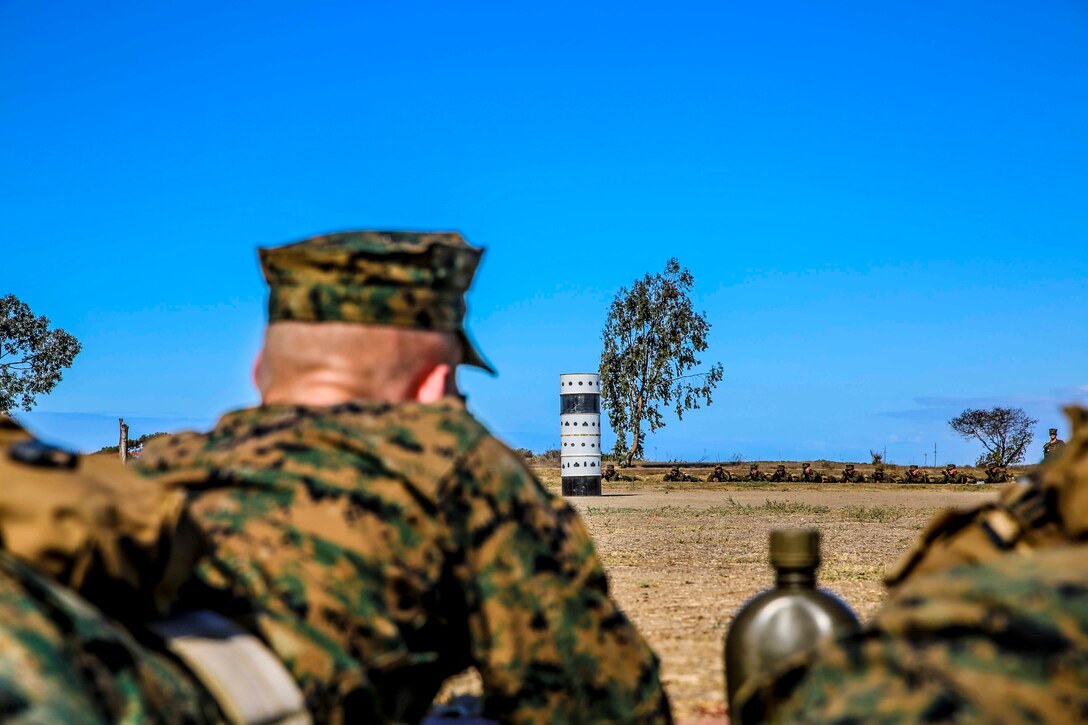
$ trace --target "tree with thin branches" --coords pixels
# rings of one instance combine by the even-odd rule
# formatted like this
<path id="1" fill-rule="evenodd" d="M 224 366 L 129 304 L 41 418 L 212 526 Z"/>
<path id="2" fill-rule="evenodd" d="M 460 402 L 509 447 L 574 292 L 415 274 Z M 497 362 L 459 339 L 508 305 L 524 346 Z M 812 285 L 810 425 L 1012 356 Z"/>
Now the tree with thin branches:
<path id="1" fill-rule="evenodd" d="M 62 371 L 70 366 L 82 347 L 75 337 L 61 329 L 50 328 L 48 319 L 43 316 L 35 316 L 27 305 L 11 293 L 0 298 L 0 413 L 7 413 L 17 406 L 29 412 L 36 401 L 36 396 L 48 394 L 62 378 Z"/>
<path id="2" fill-rule="evenodd" d="M 1034 437 L 1033 428 L 1039 420 L 1029 417 L 1022 408 L 995 407 L 990 409 L 966 409 L 957 416 L 948 422 L 953 431 L 966 440 L 976 439 L 983 445 L 985 452 L 978 460 L 979 465 L 995 465 L 1003 468 L 1023 461 L 1028 447 Z"/>
<path id="3" fill-rule="evenodd" d="M 685 411 L 712 403 L 711 393 L 724 376 L 721 363 L 713 364 L 706 372 L 690 372 L 702 363 L 696 356 L 707 349 L 706 340 L 710 327 L 705 315 L 695 312 L 689 295 L 695 282 L 691 272 L 672 257 L 667 263 L 664 272 L 635 280 L 630 289 L 621 288 L 612 302 L 602 334 L 603 352 L 600 365 L 602 405 L 608 413 L 610 425 L 617 438 L 614 451 L 628 467 L 634 458 L 642 457 L 647 427 L 651 433 L 665 426 L 662 409 L 672 408 L 680 421 Z"/>

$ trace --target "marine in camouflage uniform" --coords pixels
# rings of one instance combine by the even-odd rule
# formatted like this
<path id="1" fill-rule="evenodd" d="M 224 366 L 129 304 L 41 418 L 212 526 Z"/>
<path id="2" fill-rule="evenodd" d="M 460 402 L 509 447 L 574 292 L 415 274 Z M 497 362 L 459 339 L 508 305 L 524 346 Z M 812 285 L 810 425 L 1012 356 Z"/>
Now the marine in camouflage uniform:
<path id="1" fill-rule="evenodd" d="M 715 467 L 707 479 L 708 482 L 727 482 L 732 480 L 731 474 L 726 471 L 721 465 Z"/>
<path id="2" fill-rule="evenodd" d="M 872 475 L 872 481 L 882 483 L 886 481 L 886 475 L 884 467 L 876 467 Z"/>
<path id="3" fill-rule="evenodd" d="M 1058 453 L 1065 444 L 1065 442 L 1058 438 L 1057 434 L 1058 432 L 1056 428 L 1049 428 L 1049 441 L 1043 446 L 1044 460 L 1057 453 Z"/>
<path id="4" fill-rule="evenodd" d="M 773 473 L 769 476 L 768 480 L 772 482 L 788 482 L 792 480 L 792 478 L 787 472 L 784 465 L 778 465 Z"/>
<path id="5" fill-rule="evenodd" d="M 1075 427 L 1071 441 L 1062 454 L 1038 468 L 1030 482 L 1008 484 L 997 499 L 972 511 L 947 511 L 934 520 L 887 580 L 893 591 L 889 602 L 861 632 L 822 645 L 814 655 L 804 655 L 748 690 L 735 722 L 819 723 L 1022 722 L 1063 724 L 1083 721 L 1088 710 L 1088 514 L 1088 410 L 1068 408 Z"/>
<path id="6" fill-rule="evenodd" d="M 1009 476 L 1006 470 L 996 465 L 992 465 L 986 468 L 986 483 L 1003 483 L 1009 480 Z"/>
<path id="7" fill-rule="evenodd" d="M 804 463 L 800 477 L 801 482 L 823 482 L 823 476 L 812 468 L 810 463 Z"/>
<path id="8" fill-rule="evenodd" d="M 686 480 L 684 474 L 680 471 L 679 467 L 673 467 L 669 472 L 664 475 L 662 480 L 666 482 L 680 482 Z"/>
<path id="9" fill-rule="evenodd" d="M 767 481 L 767 476 L 759 471 L 758 464 L 752 464 L 747 475 L 745 480 L 750 481 Z"/>
<path id="10" fill-rule="evenodd" d="M 853 483 L 864 482 L 865 478 L 860 472 L 856 471 L 854 465 L 848 464 L 843 471 L 840 481 L 845 482 L 849 482 Z"/>
<path id="11" fill-rule="evenodd" d="M 929 477 L 924 470 L 912 464 L 904 474 L 903 483 L 929 483 Z"/>
<path id="12" fill-rule="evenodd" d="M 228 413 L 211 432 L 156 439 L 141 455 L 140 471 L 167 488 L 186 490 L 193 518 L 208 532 L 212 551 L 195 576 L 225 600 L 248 603 L 244 619 L 280 656 L 304 692 L 309 709 L 319 721 L 418 721 L 445 679 L 474 665 L 484 681 L 484 717 L 514 723 L 616 721 L 669 722 L 670 714 L 655 655 L 610 596 L 605 572 L 582 521 L 567 502 L 547 492 L 519 458 L 487 432 L 455 396 L 428 403 L 345 402 L 326 406 L 279 403 Z M 464 299 L 480 255 L 457 234 L 350 232 L 260 251 L 269 290 L 270 333 L 280 323 L 350 323 L 447 332 L 461 340 L 465 363 L 486 366 L 463 333 Z"/>
<path id="13" fill-rule="evenodd" d="M 968 483 L 968 477 L 966 474 L 959 472 L 954 464 L 948 464 L 942 474 L 942 483 L 949 484 L 949 483 L 962 484 Z"/>

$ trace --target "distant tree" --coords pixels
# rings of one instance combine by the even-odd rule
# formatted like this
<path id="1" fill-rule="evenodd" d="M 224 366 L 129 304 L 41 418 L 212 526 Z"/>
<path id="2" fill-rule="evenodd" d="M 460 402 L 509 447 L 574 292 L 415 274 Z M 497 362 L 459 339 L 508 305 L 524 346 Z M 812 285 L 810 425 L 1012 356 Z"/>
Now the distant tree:
<path id="1" fill-rule="evenodd" d="M 712 403 L 711 393 L 723 376 L 722 366 L 714 363 L 706 373 L 688 373 L 701 363 L 696 354 L 707 349 L 706 339 L 710 326 L 705 316 L 694 311 L 689 295 L 694 283 L 693 275 L 673 258 L 668 261 L 663 273 L 637 279 L 630 289 L 621 288 L 612 302 L 602 334 L 604 347 L 600 365 L 602 405 L 606 409 L 613 432 L 617 435 L 615 454 L 623 456 L 623 465 L 629 466 L 634 458 L 643 456 L 646 428 L 652 433 L 666 425 L 660 407 L 672 407 L 681 421 L 684 411 Z"/>
<path id="2" fill-rule="evenodd" d="M 13 293 L 0 298 L 0 412 L 7 413 L 17 406 L 28 412 L 35 403 L 35 396 L 48 394 L 62 378 L 62 370 L 70 366 L 82 347 L 74 336 L 60 329 L 51 329 L 47 317 L 34 315 L 28 305 L 21 301 Z"/>
<path id="3" fill-rule="evenodd" d="M 977 459 L 980 465 L 996 465 L 1002 467 L 1022 462 L 1034 435 L 1032 429 L 1038 423 L 1038 419 L 1030 418 L 1022 408 L 995 407 L 991 409 L 966 409 L 961 414 L 949 421 L 950 427 L 964 439 L 976 439 L 984 445 L 985 453 Z"/>
<path id="4" fill-rule="evenodd" d="M 535 456 L 532 450 L 527 448 L 519 448 L 514 450 L 515 455 L 527 459 L 531 459 Z"/>
<path id="5" fill-rule="evenodd" d="M 874 465 L 878 465 L 883 464 L 883 453 L 874 451 L 870 448 L 871 464 Z"/>
<path id="6" fill-rule="evenodd" d="M 541 461 L 548 462 L 559 461 L 561 458 L 561 454 L 560 449 L 556 448 L 548 449 L 534 456 Z"/>

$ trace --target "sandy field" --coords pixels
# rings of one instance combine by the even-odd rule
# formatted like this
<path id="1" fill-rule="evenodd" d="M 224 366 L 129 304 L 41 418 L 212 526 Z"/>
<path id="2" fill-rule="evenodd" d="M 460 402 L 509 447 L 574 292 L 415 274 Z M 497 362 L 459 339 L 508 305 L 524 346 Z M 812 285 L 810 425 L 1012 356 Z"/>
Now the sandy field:
<path id="1" fill-rule="evenodd" d="M 662 659 L 663 675 L 676 718 L 683 723 L 726 722 L 722 642 L 733 613 L 749 597 L 773 584 L 773 574 L 767 562 L 768 531 L 778 526 L 814 526 L 823 534 L 823 564 L 819 572 L 820 585 L 838 593 L 865 619 L 881 605 L 885 595 L 881 581 L 885 568 L 896 560 L 936 511 L 947 507 L 973 507 L 993 496 L 997 487 L 984 485 L 811 484 L 791 483 L 662 483 L 660 471 L 646 472 L 637 482 L 606 484 L 605 496 L 569 499 L 584 517 L 607 569 L 614 596 Z M 538 474 L 548 488 L 559 491 L 558 471 L 540 470 Z M 479 691 L 469 675 L 454 686 L 454 691 Z"/>

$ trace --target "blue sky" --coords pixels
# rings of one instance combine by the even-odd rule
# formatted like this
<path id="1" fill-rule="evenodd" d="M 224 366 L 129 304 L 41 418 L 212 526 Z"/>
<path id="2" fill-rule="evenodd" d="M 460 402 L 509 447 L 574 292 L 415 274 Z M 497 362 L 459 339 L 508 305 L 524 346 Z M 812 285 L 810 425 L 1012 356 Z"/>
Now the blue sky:
<path id="1" fill-rule="evenodd" d="M 892 461 L 908 463 L 974 459 L 978 448 L 953 436 L 945 422 L 964 406 L 1018 405 L 1040 418 L 1034 456 L 1065 401 L 1088 401 L 1088 204 L 1088 6 L 1078 0 L 876 4 L 864 2 L 668 3 L 165 2 L 51 3 L 0 2 L 0 293 L 12 292 L 82 341 L 85 349 L 55 391 L 21 419 L 52 440 L 85 449 L 116 442 L 116 417 L 124 415 L 134 434 L 208 425 L 223 411 L 256 402 L 248 376 L 263 320 L 264 292 L 253 250 L 326 231 L 354 228 L 457 229 L 488 250 L 470 298 L 470 329 L 501 374 L 460 373 L 473 409 L 511 444 L 539 449 L 558 446 L 558 374 L 596 368 L 606 307 L 618 289 L 676 255 L 696 276 L 696 304 L 713 324 L 706 362 L 722 361 L 726 373 L 712 406 L 672 421 L 646 444 L 656 457 L 836 458 L 856 461 L 885 446 Z"/>

